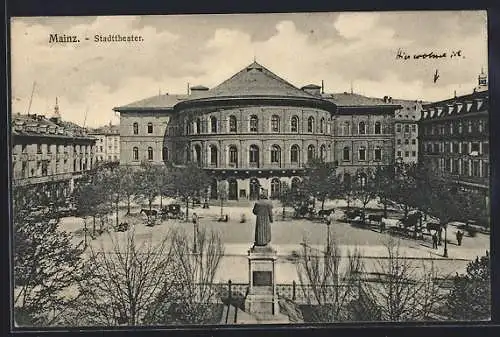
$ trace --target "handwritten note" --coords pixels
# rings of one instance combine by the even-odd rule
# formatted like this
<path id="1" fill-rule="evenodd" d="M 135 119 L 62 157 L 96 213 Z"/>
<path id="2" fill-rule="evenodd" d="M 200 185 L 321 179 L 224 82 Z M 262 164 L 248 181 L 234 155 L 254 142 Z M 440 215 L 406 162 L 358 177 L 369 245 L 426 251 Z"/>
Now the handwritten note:
<path id="1" fill-rule="evenodd" d="M 462 59 L 466 57 L 463 54 L 462 50 L 458 49 L 457 50 L 441 51 L 433 51 L 421 53 L 410 53 L 400 48 L 396 54 L 396 59 L 404 61 L 413 60 L 424 60 L 447 59 Z"/>

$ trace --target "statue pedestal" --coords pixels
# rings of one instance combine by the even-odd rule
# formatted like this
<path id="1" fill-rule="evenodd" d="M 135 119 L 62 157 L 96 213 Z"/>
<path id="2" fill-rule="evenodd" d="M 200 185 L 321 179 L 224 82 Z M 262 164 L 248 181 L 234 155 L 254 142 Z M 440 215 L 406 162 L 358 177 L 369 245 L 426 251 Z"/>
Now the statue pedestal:
<path id="1" fill-rule="evenodd" d="M 254 246 L 248 251 L 249 271 L 249 290 L 245 300 L 245 311 L 249 313 L 260 317 L 264 319 L 269 316 L 270 320 L 279 315 L 279 306 L 278 297 L 276 291 L 275 266 L 277 258 L 277 252 L 268 245 L 266 246 Z"/>

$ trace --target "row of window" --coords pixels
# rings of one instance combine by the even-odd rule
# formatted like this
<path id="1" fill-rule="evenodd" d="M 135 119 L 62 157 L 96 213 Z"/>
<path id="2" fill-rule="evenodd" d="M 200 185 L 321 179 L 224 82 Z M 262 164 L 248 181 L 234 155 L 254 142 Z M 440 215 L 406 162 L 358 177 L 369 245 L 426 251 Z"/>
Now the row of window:
<path id="1" fill-rule="evenodd" d="M 485 142 L 482 145 L 482 149 L 480 142 L 461 142 L 463 143 L 455 142 L 441 142 L 439 143 L 427 143 L 424 149 L 425 149 L 426 153 L 433 154 L 438 153 L 473 154 L 479 155 L 485 154 L 489 154 L 489 143 Z"/>
<path id="2" fill-rule="evenodd" d="M 447 123 L 443 123 L 436 125 L 429 125 L 424 127 L 424 135 L 451 135 L 455 133 L 461 134 L 465 132 L 471 133 L 475 132 L 479 132 L 481 133 L 487 130 L 488 126 L 487 121 L 483 120 L 469 120 L 465 121 L 451 121 Z"/>
<path id="3" fill-rule="evenodd" d="M 489 163 L 484 161 L 476 160 L 463 160 L 459 158 L 454 158 L 436 160 L 434 164 L 439 170 L 448 172 L 465 177 L 476 177 L 489 178 Z"/>
<path id="4" fill-rule="evenodd" d="M 36 161 L 36 168 L 32 168 L 28 172 L 28 162 L 21 162 L 21 170 L 19 174 L 17 174 L 16 178 L 24 178 L 44 176 L 61 173 L 65 173 L 69 172 L 69 168 L 67 164 L 67 160 L 64 160 L 64 164 L 62 168 L 58 161 L 55 162 L 55 165 L 52 171 L 48 161 Z M 73 161 L 73 168 L 72 172 L 84 171 L 92 168 L 93 160 L 91 159 L 88 161 L 87 159 L 79 161 L 75 159 Z M 14 172 L 16 172 L 15 163 L 13 163 Z"/>
<path id="5" fill-rule="evenodd" d="M 417 125 L 415 124 L 411 124 L 411 127 L 409 124 L 405 124 L 404 127 L 404 131 L 405 133 L 409 133 L 411 128 L 411 132 L 415 133 L 416 131 L 417 133 Z M 403 129 L 402 124 L 398 123 L 395 124 L 397 134 L 398 133 L 401 133 Z"/>
<path id="6" fill-rule="evenodd" d="M 408 139 L 404 139 L 404 143 L 405 145 L 409 145 L 410 144 L 410 140 Z M 397 139 L 397 145 L 402 145 L 402 139 Z M 411 143 L 412 145 L 416 145 L 416 139 L 411 139 Z"/>
<path id="7" fill-rule="evenodd" d="M 258 145 L 250 145 L 249 150 L 249 164 L 259 164 L 260 152 Z M 281 163 L 281 157 L 282 149 L 277 145 L 273 145 L 271 148 L 271 163 L 277 164 Z M 238 150 L 236 146 L 230 146 L 228 150 L 229 156 L 229 164 L 232 166 L 238 166 Z M 291 163 L 300 163 L 300 147 L 297 145 L 292 145 L 290 149 L 290 159 Z M 218 149 L 214 146 L 209 146 L 210 165 L 218 165 Z M 317 156 L 315 145 L 309 145 L 307 149 L 307 161 L 310 162 Z M 367 149 L 363 146 L 358 149 L 358 161 L 367 161 Z M 373 149 L 373 157 L 376 162 L 382 160 L 382 149 L 378 146 Z M 351 151 L 349 147 L 343 147 L 342 157 L 343 161 L 351 161 Z M 197 162 L 201 162 L 201 146 L 195 144 L 194 151 L 195 159 Z M 321 145 L 319 149 L 319 159 L 326 159 L 327 150 L 325 145 Z M 147 152 L 147 160 L 154 160 L 154 152 L 152 147 L 148 147 Z M 133 147 L 133 161 L 139 161 L 139 151 L 138 147 Z M 168 161 L 168 148 L 164 146 L 162 153 L 162 161 Z M 191 150 L 187 148 L 187 156 L 189 162 L 191 159 Z"/>
<path id="8" fill-rule="evenodd" d="M 92 146 L 86 145 L 73 145 L 73 153 L 84 153 L 91 152 L 92 150 Z M 46 147 L 46 151 L 48 154 L 52 153 L 52 145 L 42 144 L 36 144 L 37 149 L 37 153 L 40 154 L 44 151 L 41 150 Z M 55 145 L 55 152 L 58 153 L 68 153 L 68 151 L 71 147 L 71 145 Z M 28 144 L 21 144 L 21 153 L 27 153 L 27 148 Z"/>
<path id="9" fill-rule="evenodd" d="M 406 157 L 406 158 L 410 157 L 410 151 L 405 151 L 404 153 L 404 157 Z M 402 158 L 402 151 L 397 151 L 397 156 L 398 158 Z M 416 157 L 416 151 L 411 151 L 411 157 Z"/>

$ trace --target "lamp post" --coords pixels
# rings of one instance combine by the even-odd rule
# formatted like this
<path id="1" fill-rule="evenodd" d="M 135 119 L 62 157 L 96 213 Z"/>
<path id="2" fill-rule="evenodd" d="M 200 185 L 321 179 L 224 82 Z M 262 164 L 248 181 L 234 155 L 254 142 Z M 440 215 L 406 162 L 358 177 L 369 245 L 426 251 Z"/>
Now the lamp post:
<path id="1" fill-rule="evenodd" d="M 195 253 L 196 254 L 198 249 L 197 248 L 197 244 L 198 226 L 198 217 L 195 212 L 192 217 L 193 221 L 193 253 Z"/>
<path id="2" fill-rule="evenodd" d="M 330 215 L 329 215 L 326 222 L 327 228 L 327 254 L 329 255 L 331 249 L 330 240 L 330 226 L 331 224 L 330 219 Z"/>

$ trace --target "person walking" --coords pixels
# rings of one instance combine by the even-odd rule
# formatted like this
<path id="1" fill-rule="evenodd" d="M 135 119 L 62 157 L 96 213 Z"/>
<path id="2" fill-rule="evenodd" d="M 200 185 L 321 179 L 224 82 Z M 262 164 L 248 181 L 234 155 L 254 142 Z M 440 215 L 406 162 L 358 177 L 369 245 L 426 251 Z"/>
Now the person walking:
<path id="1" fill-rule="evenodd" d="M 432 235 L 432 240 L 433 244 L 432 248 L 435 249 L 439 248 L 438 247 L 438 238 L 436 232 Z"/>
<path id="2" fill-rule="evenodd" d="M 458 246 L 461 246 L 462 241 L 463 237 L 463 232 L 462 232 L 459 230 L 456 235 Z"/>

